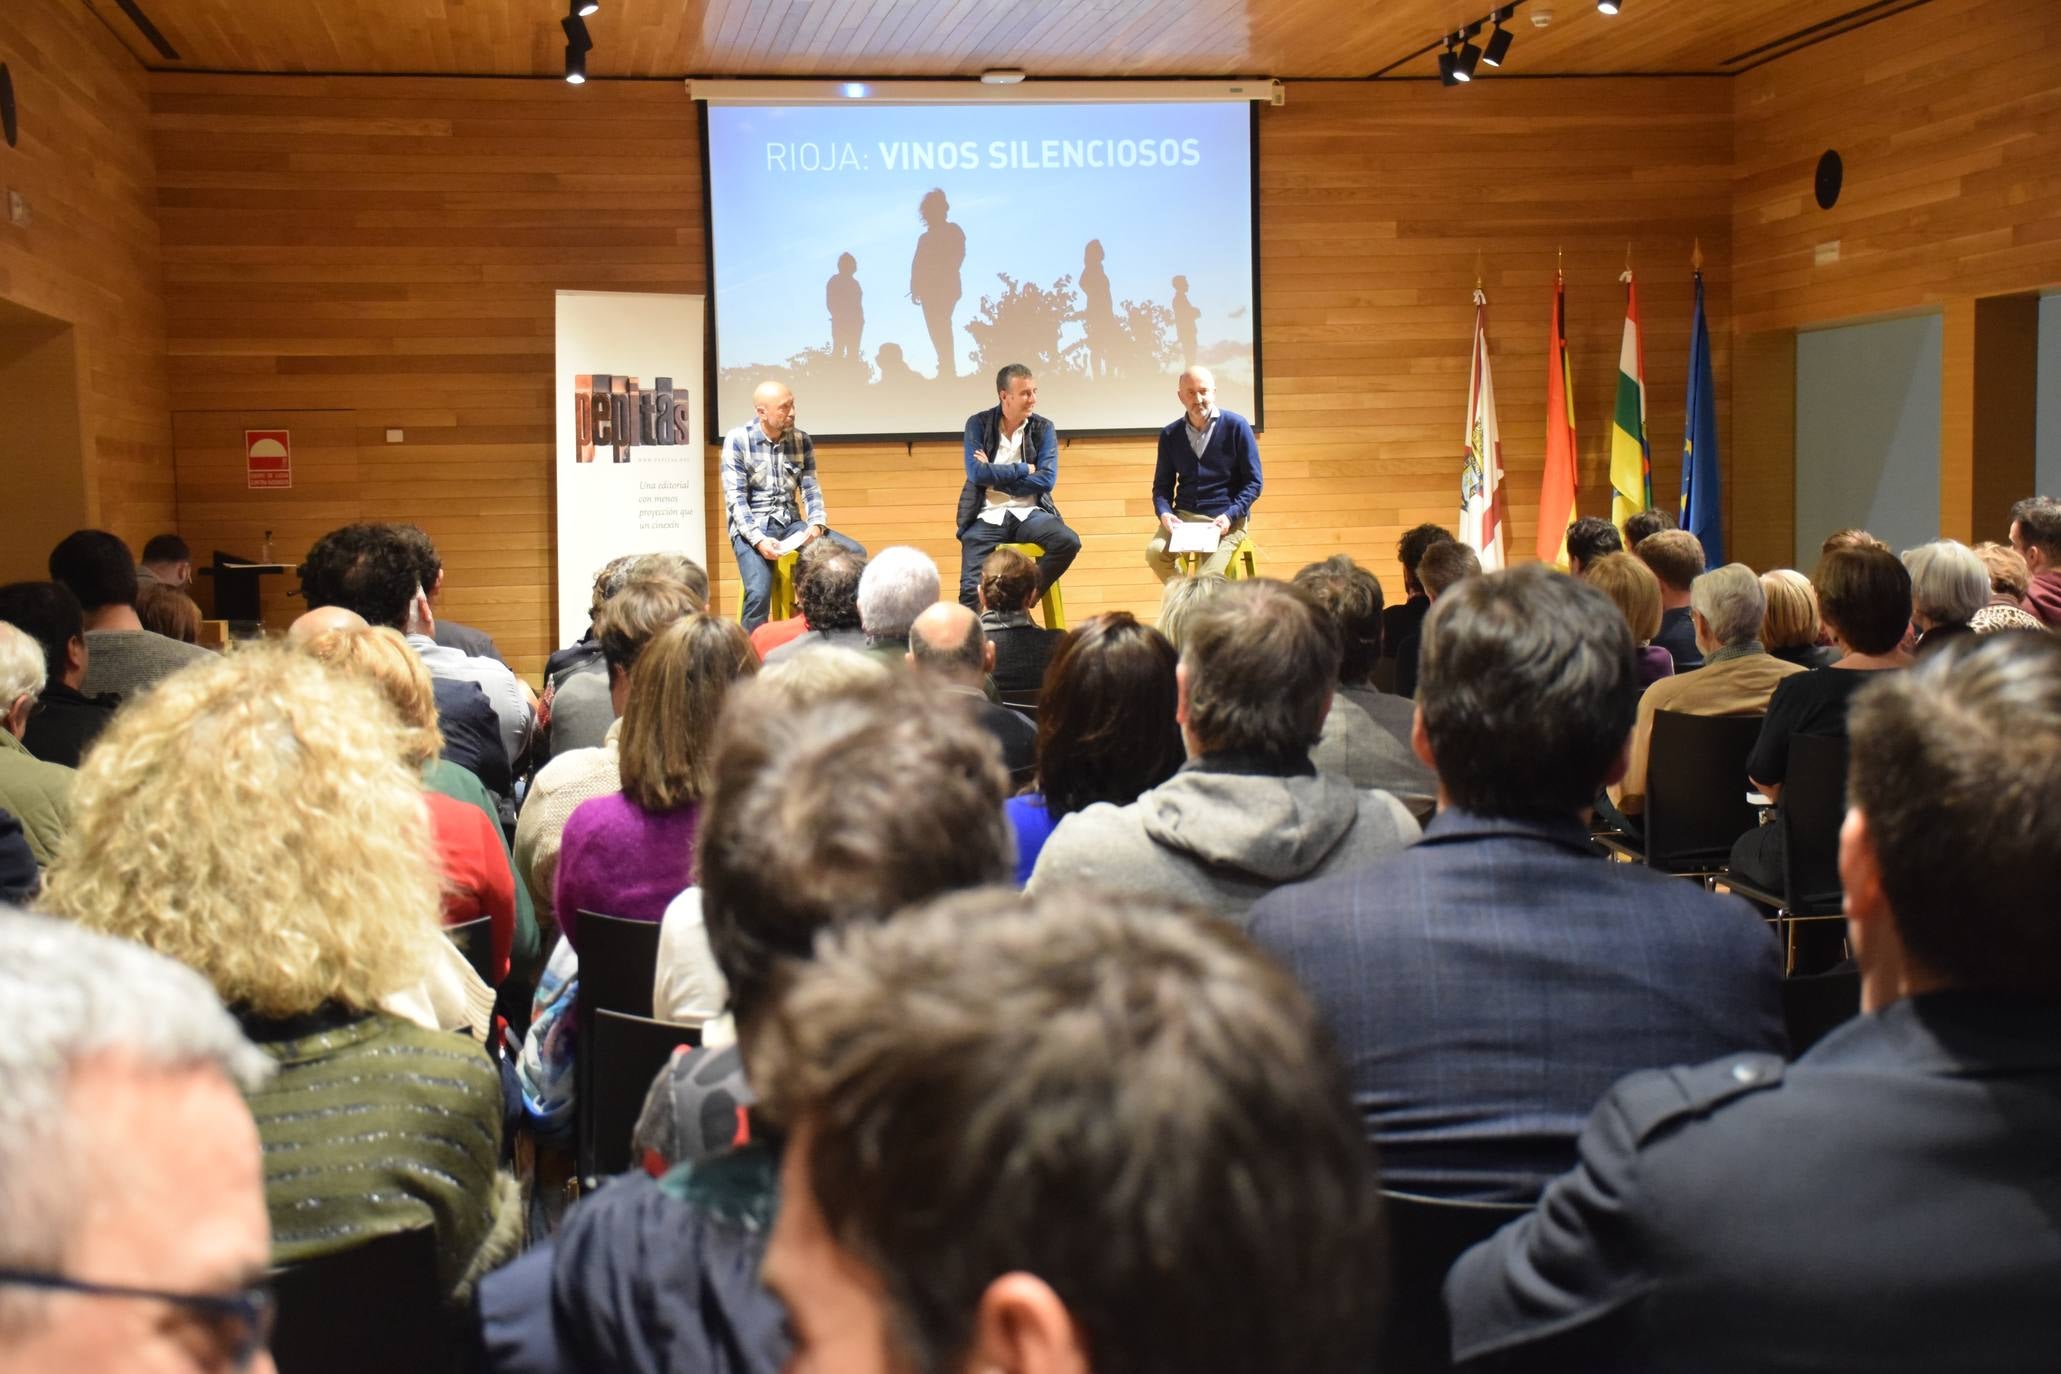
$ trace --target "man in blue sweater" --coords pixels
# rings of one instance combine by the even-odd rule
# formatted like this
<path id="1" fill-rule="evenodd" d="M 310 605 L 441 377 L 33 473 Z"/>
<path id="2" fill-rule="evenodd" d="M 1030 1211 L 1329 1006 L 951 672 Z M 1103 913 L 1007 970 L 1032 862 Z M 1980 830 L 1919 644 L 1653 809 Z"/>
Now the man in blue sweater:
<path id="1" fill-rule="evenodd" d="M 1159 437 L 1152 497 L 1160 526 L 1146 549 L 1147 562 L 1162 583 L 1174 575 L 1177 561 L 1168 551 L 1169 535 L 1184 521 L 1212 521 L 1220 532 L 1220 543 L 1199 571 L 1224 575 L 1245 535 L 1247 519 L 1263 488 L 1259 457 L 1254 431 L 1244 417 L 1215 406 L 1213 375 L 1203 366 L 1190 366 L 1180 377 L 1178 394 L 1185 415 L 1164 428 Z"/>
<path id="2" fill-rule="evenodd" d="M 978 580 L 982 562 L 997 546 L 1007 543 L 1036 543 L 1044 552 L 1037 560 L 1039 595 L 1058 580 L 1081 550 L 1080 538 L 1062 522 L 1051 494 L 1057 479 L 1057 436 L 1051 421 L 1034 413 L 1038 394 L 1033 373 L 1023 364 L 1008 364 L 997 373 L 998 406 L 969 416 L 964 433 L 965 482 L 957 507 L 955 529 L 962 546 L 959 602 L 978 613 Z"/>

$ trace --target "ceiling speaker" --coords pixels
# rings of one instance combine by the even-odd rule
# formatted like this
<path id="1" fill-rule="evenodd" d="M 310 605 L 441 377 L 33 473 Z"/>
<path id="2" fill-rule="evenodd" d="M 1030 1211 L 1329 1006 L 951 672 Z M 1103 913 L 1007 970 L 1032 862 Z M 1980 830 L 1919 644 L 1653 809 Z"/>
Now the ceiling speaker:
<path id="1" fill-rule="evenodd" d="M 1836 150 L 1828 150 L 1821 157 L 1816 168 L 1814 184 L 1816 202 L 1821 209 L 1829 210 L 1835 205 L 1840 195 L 1843 184 L 1843 161 Z"/>

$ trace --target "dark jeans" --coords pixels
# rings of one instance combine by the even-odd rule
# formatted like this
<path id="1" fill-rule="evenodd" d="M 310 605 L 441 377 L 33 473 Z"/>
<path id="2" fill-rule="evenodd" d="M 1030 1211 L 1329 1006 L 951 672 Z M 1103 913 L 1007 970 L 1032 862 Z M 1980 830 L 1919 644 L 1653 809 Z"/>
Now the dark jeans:
<path id="1" fill-rule="evenodd" d="M 742 624 L 748 633 L 767 621 L 774 578 L 774 563 L 764 558 L 739 534 L 732 531 L 731 540 L 743 588 L 743 607 Z M 776 543 L 807 527 L 807 520 L 797 520 L 783 525 L 768 523 L 765 536 Z M 867 551 L 854 541 L 834 530 L 826 529 L 823 537 L 864 557 Z"/>
<path id="2" fill-rule="evenodd" d="M 1040 595 L 1063 575 L 1081 549 L 1080 538 L 1068 527 L 1044 510 L 1032 509 L 1021 514 L 1012 511 L 997 525 L 977 518 L 961 535 L 962 551 L 959 602 L 978 611 L 978 583 L 981 564 L 997 546 L 1007 543 L 1036 543 L 1046 551 L 1037 561 L 1038 585 Z"/>

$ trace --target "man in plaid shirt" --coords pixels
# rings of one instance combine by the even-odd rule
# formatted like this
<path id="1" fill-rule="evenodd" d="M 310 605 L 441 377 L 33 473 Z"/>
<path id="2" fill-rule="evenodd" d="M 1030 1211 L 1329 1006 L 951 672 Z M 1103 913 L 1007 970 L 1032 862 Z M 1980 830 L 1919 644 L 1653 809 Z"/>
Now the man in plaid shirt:
<path id="1" fill-rule="evenodd" d="M 867 551 L 846 536 L 828 528 L 810 436 L 794 426 L 795 400 L 788 386 L 769 380 L 754 391 L 755 421 L 730 430 L 725 439 L 721 475 L 728 529 L 743 586 L 743 625 L 748 632 L 767 621 L 775 565 L 781 554 L 780 544 L 799 533 L 806 544 L 824 536 L 864 557 Z M 797 507 L 797 488 L 805 515 Z"/>

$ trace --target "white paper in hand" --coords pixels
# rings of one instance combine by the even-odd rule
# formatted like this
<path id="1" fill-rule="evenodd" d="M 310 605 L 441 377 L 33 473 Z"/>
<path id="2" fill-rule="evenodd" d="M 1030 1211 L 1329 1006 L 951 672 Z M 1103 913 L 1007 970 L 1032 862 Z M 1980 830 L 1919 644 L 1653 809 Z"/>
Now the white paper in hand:
<path id="1" fill-rule="evenodd" d="M 806 526 L 777 543 L 776 547 L 778 552 L 783 555 L 798 549 L 808 542 L 811 527 Z"/>
<path id="2" fill-rule="evenodd" d="M 1179 521 L 1170 534 L 1167 547 L 1170 554 L 1196 553 L 1207 556 L 1216 552 L 1221 542 L 1221 532 L 1213 521 Z"/>

